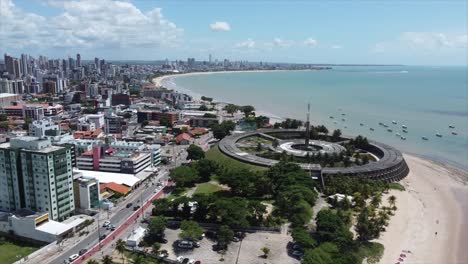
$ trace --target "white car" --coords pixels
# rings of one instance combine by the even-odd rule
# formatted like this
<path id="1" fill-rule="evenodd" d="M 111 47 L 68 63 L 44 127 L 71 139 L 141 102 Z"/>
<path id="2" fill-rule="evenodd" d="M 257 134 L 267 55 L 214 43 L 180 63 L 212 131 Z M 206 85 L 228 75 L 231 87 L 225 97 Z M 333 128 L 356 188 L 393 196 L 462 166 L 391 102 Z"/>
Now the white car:
<path id="1" fill-rule="evenodd" d="M 67 259 L 71 262 L 72 262 L 80 257 L 79 256 L 78 254 L 74 254 L 72 255 Z"/>
<path id="2" fill-rule="evenodd" d="M 195 264 L 195 260 L 194 259 L 190 259 L 188 263 L 189 264 Z"/>
<path id="3" fill-rule="evenodd" d="M 106 221 L 103 223 L 103 227 L 106 227 L 110 225 L 110 221 Z"/>
<path id="4" fill-rule="evenodd" d="M 185 258 L 186 257 L 180 256 L 177 257 L 177 262 L 182 263 Z"/>

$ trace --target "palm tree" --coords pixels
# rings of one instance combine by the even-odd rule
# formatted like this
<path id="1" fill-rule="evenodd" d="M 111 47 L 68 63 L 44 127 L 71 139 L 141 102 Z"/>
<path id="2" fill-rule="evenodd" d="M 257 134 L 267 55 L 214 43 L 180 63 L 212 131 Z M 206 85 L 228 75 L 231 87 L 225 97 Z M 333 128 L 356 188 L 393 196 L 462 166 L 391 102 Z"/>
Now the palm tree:
<path id="1" fill-rule="evenodd" d="M 111 256 L 107 255 L 105 255 L 102 259 L 102 264 L 113 264 L 113 261 Z"/>
<path id="2" fill-rule="evenodd" d="M 95 259 L 91 259 L 86 263 L 89 264 L 99 264 L 98 261 L 94 260 Z"/>
<path id="3" fill-rule="evenodd" d="M 118 239 L 116 243 L 116 247 L 115 247 L 118 252 L 122 255 L 122 263 L 125 263 L 124 254 L 125 250 L 125 246 L 126 244 L 122 239 Z"/>
<path id="4" fill-rule="evenodd" d="M 396 197 L 394 195 L 390 195 L 392 196 L 388 197 L 388 201 L 391 207 L 394 207 L 396 203 Z"/>
<path id="5" fill-rule="evenodd" d="M 152 250 L 153 254 L 158 254 L 159 251 L 161 247 L 161 244 L 157 242 L 155 242 L 152 246 Z"/>
<path id="6" fill-rule="evenodd" d="M 147 263 L 145 258 L 141 255 L 137 255 L 135 256 L 131 259 L 131 263 L 134 264 L 143 264 Z"/>
<path id="7" fill-rule="evenodd" d="M 266 258 L 267 258 L 270 251 L 271 250 L 267 247 L 262 247 L 261 250 L 263 253 L 263 257 Z"/>

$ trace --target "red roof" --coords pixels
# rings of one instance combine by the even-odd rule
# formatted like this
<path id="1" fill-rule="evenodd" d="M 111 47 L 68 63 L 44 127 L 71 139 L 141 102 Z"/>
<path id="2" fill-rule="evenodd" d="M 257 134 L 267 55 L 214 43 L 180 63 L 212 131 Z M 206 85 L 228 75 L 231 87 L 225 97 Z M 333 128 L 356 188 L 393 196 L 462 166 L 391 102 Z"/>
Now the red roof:
<path id="1" fill-rule="evenodd" d="M 119 184 L 112 182 L 108 182 L 110 183 L 101 183 L 100 186 L 100 190 L 103 191 L 107 189 L 109 189 L 113 191 L 124 195 L 128 193 L 130 190 L 130 188 L 124 185 Z"/>
<path id="2" fill-rule="evenodd" d="M 199 135 L 207 133 L 209 131 L 205 128 L 196 128 L 190 131 L 191 136 L 192 135 Z"/>
<path id="3" fill-rule="evenodd" d="M 94 139 L 98 137 L 102 132 L 102 129 L 100 128 L 97 129 L 92 131 L 76 131 L 73 135 L 75 139 Z"/>
<path id="4" fill-rule="evenodd" d="M 188 133 L 183 133 L 179 135 L 176 138 L 176 142 L 179 143 L 183 140 L 185 140 L 190 141 L 191 137 Z"/>

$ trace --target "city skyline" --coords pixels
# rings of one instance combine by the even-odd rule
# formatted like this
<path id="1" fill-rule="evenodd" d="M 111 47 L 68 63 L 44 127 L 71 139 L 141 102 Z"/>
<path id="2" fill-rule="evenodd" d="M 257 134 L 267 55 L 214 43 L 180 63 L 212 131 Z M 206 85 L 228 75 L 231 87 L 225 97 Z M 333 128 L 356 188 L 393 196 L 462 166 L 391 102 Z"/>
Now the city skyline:
<path id="1" fill-rule="evenodd" d="M 1 52 L 12 54 L 28 53 L 34 56 L 43 55 L 54 58 L 73 57 L 79 52 L 85 61 L 97 56 L 112 60 L 162 60 L 166 58 L 172 60 L 193 57 L 199 60 L 219 59 L 298 63 L 366 64 L 447 65 L 466 65 L 468 39 L 465 12 L 467 5 L 465 1 L 412 3 L 398 2 L 394 3 L 344 2 L 309 3 L 298 1 L 293 5 L 277 2 L 237 3 L 205 1 L 194 3 L 183 1 L 172 2 L 120 1 L 22 1 L 1 0 L 2 27 L 0 28 Z"/>

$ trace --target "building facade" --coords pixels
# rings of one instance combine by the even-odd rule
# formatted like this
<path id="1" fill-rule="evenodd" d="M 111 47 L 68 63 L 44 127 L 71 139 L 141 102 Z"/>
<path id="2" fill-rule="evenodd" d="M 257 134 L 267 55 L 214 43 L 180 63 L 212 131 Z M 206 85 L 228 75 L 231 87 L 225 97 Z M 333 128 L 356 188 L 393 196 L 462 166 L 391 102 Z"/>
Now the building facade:
<path id="1" fill-rule="evenodd" d="M 40 139 L 36 137 L 20 137 L 11 139 L 10 143 L 4 143 L 0 145 L 0 210 L 12 211 L 24 208 L 39 212 L 45 212 L 49 213 L 51 219 L 61 221 L 70 216 L 75 211 L 72 182 L 72 173 L 71 150 L 65 147 L 52 146 L 50 140 L 46 139 Z"/>

